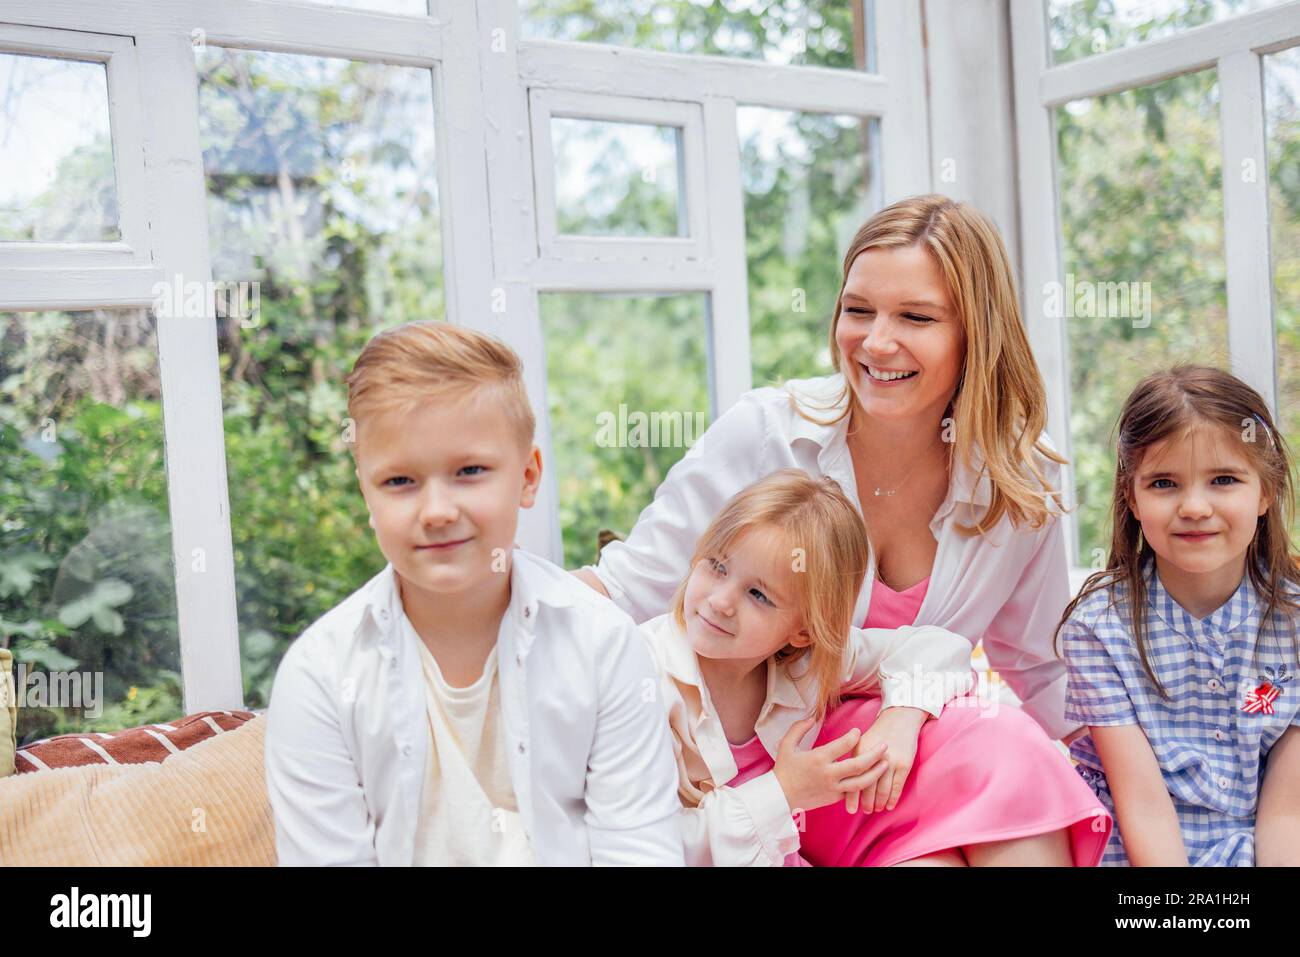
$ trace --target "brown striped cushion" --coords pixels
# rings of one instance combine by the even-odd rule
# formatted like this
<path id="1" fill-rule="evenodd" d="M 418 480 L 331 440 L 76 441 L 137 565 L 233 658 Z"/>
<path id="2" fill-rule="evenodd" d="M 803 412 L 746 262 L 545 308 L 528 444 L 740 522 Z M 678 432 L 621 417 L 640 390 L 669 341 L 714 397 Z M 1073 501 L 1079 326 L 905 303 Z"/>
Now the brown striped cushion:
<path id="1" fill-rule="evenodd" d="M 186 716 L 173 722 L 143 726 L 109 733 L 85 732 L 66 734 L 34 742 L 18 749 L 15 761 L 17 774 L 49 769 L 101 764 L 110 765 L 155 763 L 222 732 L 234 730 L 255 716 L 251 711 L 208 711 Z"/>

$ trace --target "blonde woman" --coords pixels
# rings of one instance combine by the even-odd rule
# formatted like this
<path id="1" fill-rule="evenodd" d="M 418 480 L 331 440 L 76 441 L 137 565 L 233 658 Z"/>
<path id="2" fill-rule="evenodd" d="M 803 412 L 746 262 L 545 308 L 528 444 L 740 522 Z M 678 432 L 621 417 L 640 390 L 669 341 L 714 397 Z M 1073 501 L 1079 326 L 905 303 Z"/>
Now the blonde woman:
<path id="1" fill-rule="evenodd" d="M 863 798 L 863 810 L 880 821 L 853 846 L 818 848 L 826 861 L 956 865 L 1093 865 L 1096 834 L 1110 832 L 1108 816 L 1079 817 L 1077 775 L 1049 738 L 1070 739 L 1080 730 L 1064 719 L 1065 669 L 1052 647 L 1054 630 L 1070 597 L 1057 492 L 1061 459 L 1043 430 L 1047 400 L 1023 327 L 1010 265 L 997 227 L 969 206 L 932 194 L 901 201 L 877 213 L 857 233 L 844 259 L 844 278 L 829 332 L 836 375 L 751 391 L 720 417 L 670 472 L 624 542 L 613 542 L 578 576 L 641 622 L 663 614 L 688 571 L 696 541 L 731 495 L 774 470 L 791 467 L 834 479 L 863 516 L 871 543 L 869 571 L 857 593 L 853 621 L 864 626 L 936 625 L 983 644 L 988 658 L 1022 701 L 1022 709 L 946 708 L 936 721 L 921 708 L 880 707 L 880 698 L 850 701 L 829 716 L 821 733 L 844 732 L 846 720 L 862 728 L 859 755 L 885 741 L 891 768 Z M 955 774 L 974 776 L 986 786 L 964 815 L 943 801 L 944 781 Z M 929 820 L 925 845 L 908 838 L 907 820 Z M 916 752 L 930 742 L 937 752 L 921 765 Z M 904 794 L 914 762 L 918 772 Z"/>

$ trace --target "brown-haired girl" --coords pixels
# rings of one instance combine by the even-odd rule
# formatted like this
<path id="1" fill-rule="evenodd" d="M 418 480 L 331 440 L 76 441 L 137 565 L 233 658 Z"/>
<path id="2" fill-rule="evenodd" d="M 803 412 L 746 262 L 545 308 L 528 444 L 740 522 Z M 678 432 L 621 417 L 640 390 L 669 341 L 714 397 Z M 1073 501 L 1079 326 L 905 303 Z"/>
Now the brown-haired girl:
<path id="1" fill-rule="evenodd" d="M 1119 420 L 1118 459 L 1112 506 L 1113 535 L 1107 567 L 1091 576 L 1065 613 L 1059 632 L 1068 668 L 1067 719 L 1087 724 L 1090 733 L 1071 744 L 1078 770 L 1117 820 L 1102 865 L 1203 865 L 1300 864 L 1300 685 L 1296 680 L 1300 574 L 1288 530 L 1294 507 L 1291 458 L 1259 393 L 1224 370 L 1182 365 L 1141 380 L 1125 403 Z"/>

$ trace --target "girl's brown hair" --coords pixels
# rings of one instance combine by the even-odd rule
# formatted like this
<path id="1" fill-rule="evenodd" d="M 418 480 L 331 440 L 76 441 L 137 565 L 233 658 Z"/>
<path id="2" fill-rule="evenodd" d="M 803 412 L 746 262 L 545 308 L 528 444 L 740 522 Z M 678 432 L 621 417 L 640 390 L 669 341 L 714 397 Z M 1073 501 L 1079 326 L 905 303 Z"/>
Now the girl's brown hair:
<path id="1" fill-rule="evenodd" d="M 962 326 L 966 345 L 963 367 L 950 407 L 955 434 L 954 455 L 971 468 L 973 450 L 979 449 L 993 490 L 989 508 L 975 526 L 956 525 L 961 533 L 974 536 L 993 528 L 1005 513 L 1014 523 L 1039 528 L 1051 519 L 1048 496 L 1062 509 L 1058 489 L 1052 489 L 1034 454 L 1061 465 L 1067 461 L 1040 441 L 1046 418 L 1046 393 L 1024 329 L 1011 266 L 997 226 L 975 208 L 935 193 L 904 199 L 876 213 L 858 231 L 845 254 L 841 287 L 830 329 L 830 346 L 836 371 L 845 376 L 844 390 L 830 407 L 844 410 L 828 422 L 798 411 L 809 420 L 830 426 L 851 414 L 856 405 L 836 336 L 848 274 L 858 256 L 869 249 L 920 246 L 931 254 L 940 267 Z"/>
<path id="2" fill-rule="evenodd" d="M 727 555 L 741 535 L 756 529 L 774 529 L 783 537 L 783 551 L 792 561 L 795 597 L 801 624 L 812 641 L 805 649 L 789 646 L 776 654 L 777 661 L 786 665 L 809 653 L 817 689 L 819 718 L 837 704 L 845 651 L 857 596 L 868 568 L 869 552 L 866 531 L 859 513 L 832 478 L 814 478 L 799 469 L 785 469 L 773 473 L 740 491 L 728 501 L 698 540 L 690 564 L 692 571 L 699 560 Z M 685 629 L 684 600 L 689 573 L 675 593 L 670 609 L 678 626 Z"/>
<path id="3" fill-rule="evenodd" d="M 1144 610 L 1147 604 L 1147 581 L 1156 559 L 1132 510 L 1135 478 L 1147 450 L 1161 441 L 1182 439 L 1201 426 L 1219 427 L 1238 441 L 1253 469 L 1258 473 L 1269 508 L 1258 520 L 1256 532 L 1246 554 L 1246 572 L 1265 605 L 1258 637 L 1286 631 L 1300 662 L 1300 646 L 1296 646 L 1297 588 L 1300 583 L 1300 557 L 1292 546 L 1288 532 L 1294 513 L 1293 465 L 1287 443 L 1276 427 L 1267 405 L 1259 393 L 1228 372 L 1208 366 L 1182 365 L 1149 376 L 1137 384 L 1123 407 L 1118 423 L 1117 464 L 1110 519 L 1112 538 L 1107 567 L 1091 575 L 1065 610 L 1055 636 L 1077 607 L 1095 592 L 1121 584 L 1128 597 L 1127 615 L 1146 674 L 1167 701 L 1170 696 L 1155 675 L 1147 654 Z M 1112 589 L 1111 604 L 1115 606 L 1116 596 Z"/>

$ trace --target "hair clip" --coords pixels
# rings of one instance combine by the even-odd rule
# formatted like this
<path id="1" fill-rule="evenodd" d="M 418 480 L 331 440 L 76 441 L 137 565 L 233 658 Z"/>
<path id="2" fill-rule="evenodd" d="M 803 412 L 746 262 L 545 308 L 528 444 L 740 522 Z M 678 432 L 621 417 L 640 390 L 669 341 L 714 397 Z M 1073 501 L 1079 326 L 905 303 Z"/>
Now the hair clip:
<path id="1" fill-rule="evenodd" d="M 1273 437 L 1272 431 L 1262 417 L 1252 412 L 1252 417 L 1256 419 L 1264 429 L 1269 440 L 1271 448 L 1276 448 L 1276 444 Z"/>

